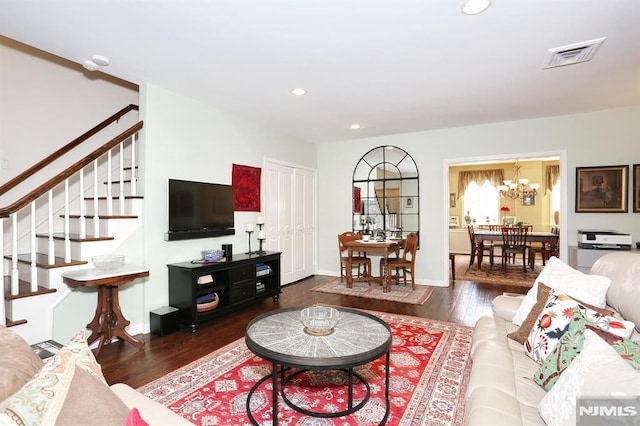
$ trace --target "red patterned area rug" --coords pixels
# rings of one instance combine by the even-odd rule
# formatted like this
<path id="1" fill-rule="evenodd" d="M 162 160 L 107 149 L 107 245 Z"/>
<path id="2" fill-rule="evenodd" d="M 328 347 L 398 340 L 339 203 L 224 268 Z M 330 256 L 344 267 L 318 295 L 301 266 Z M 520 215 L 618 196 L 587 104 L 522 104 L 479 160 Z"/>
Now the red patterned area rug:
<path id="1" fill-rule="evenodd" d="M 387 425 L 463 425 L 464 397 L 471 367 L 470 352 L 472 327 L 415 317 L 376 312 L 370 312 L 386 321 L 391 326 L 393 338 L 390 369 L 390 414 Z M 200 425 L 250 425 L 246 410 L 246 397 L 252 386 L 271 370 L 271 364 L 252 354 L 244 344 L 244 338 L 239 340 L 142 387 L 138 390 L 194 423 Z M 325 426 L 377 425 L 383 417 L 385 409 L 384 396 L 384 370 L 385 356 L 358 368 L 357 372 L 367 379 L 371 388 L 371 397 L 362 409 L 353 414 L 338 418 L 312 418 L 294 411 L 279 399 L 279 424 Z M 329 411 L 343 403 L 346 398 L 345 379 L 339 370 L 323 373 L 309 371 L 287 385 L 286 395 L 301 407 L 317 411 Z M 251 401 L 253 417 L 262 425 L 271 425 L 271 380 L 266 380 L 253 395 Z M 361 401 L 364 387 L 355 385 L 354 390 L 354 402 Z"/>
<path id="2" fill-rule="evenodd" d="M 456 280 L 463 280 L 491 284 L 497 284 L 510 285 L 524 287 L 532 287 L 537 277 L 544 267 L 540 264 L 536 263 L 534 270 L 527 268 L 524 273 L 521 260 L 516 263 L 508 265 L 506 271 L 502 270 L 499 257 L 493 266 L 489 265 L 488 261 L 484 261 L 481 270 L 478 270 L 477 261 L 469 268 L 469 262 L 470 256 L 466 255 L 456 255 L 455 266 L 456 264 Z"/>
<path id="3" fill-rule="evenodd" d="M 390 292 L 382 292 L 382 286 L 376 283 L 370 285 L 366 282 L 354 282 L 351 288 L 347 288 L 345 281 L 341 282 L 339 278 L 336 278 L 313 288 L 312 291 L 361 297 L 365 298 L 392 301 L 409 304 L 422 305 L 429 297 L 433 291 L 433 287 L 424 285 L 416 285 L 416 289 L 412 289 L 411 285 L 392 285 Z"/>

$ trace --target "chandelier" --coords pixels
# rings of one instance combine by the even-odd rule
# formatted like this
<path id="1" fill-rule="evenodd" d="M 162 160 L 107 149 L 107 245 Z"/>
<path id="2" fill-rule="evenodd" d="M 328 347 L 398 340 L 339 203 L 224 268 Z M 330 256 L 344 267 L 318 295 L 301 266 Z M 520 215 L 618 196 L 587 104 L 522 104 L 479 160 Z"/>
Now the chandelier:
<path id="1" fill-rule="evenodd" d="M 520 172 L 521 167 L 516 160 L 514 176 L 512 180 L 504 180 L 504 185 L 498 185 L 499 195 L 504 198 L 517 199 L 523 199 L 528 197 L 537 195 L 537 190 L 539 189 L 540 185 L 536 183 L 529 183 L 529 179 L 521 177 Z"/>

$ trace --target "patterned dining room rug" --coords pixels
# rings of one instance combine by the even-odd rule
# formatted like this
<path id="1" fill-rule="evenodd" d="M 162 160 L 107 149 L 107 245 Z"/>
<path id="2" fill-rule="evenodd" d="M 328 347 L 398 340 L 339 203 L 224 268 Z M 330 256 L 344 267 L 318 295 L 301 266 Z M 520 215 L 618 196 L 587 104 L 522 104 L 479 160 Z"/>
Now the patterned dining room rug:
<path id="1" fill-rule="evenodd" d="M 456 264 L 456 280 L 463 280 L 491 284 L 495 284 L 510 285 L 524 287 L 532 287 L 535 280 L 544 267 L 540 264 L 536 264 L 534 271 L 527 267 L 527 272 L 523 274 L 522 263 L 509 264 L 505 273 L 501 268 L 500 261 L 491 268 L 488 262 L 483 262 L 482 269 L 478 271 L 477 262 L 469 268 L 469 262 L 470 256 L 466 255 L 456 255 L 455 266 Z"/>
<path id="2" fill-rule="evenodd" d="M 376 283 L 369 285 L 369 282 L 354 282 L 351 289 L 346 287 L 346 282 L 341 282 L 339 277 L 332 280 L 312 288 L 313 291 L 374 299 L 391 301 L 410 304 L 421 305 L 425 303 L 433 291 L 433 287 L 424 285 L 416 285 L 416 289 L 412 289 L 411 285 L 392 285 L 390 292 L 383 292 L 382 286 Z"/>
<path id="3" fill-rule="evenodd" d="M 392 329 L 393 340 L 391 349 L 390 408 L 389 425 L 462 425 L 464 411 L 464 398 L 471 368 L 470 350 L 472 331 L 471 327 L 416 317 L 368 311 L 386 321 Z M 271 364 L 252 354 L 247 348 L 242 338 L 138 389 L 142 393 L 172 410 L 197 425 L 249 425 L 246 407 L 247 394 L 255 382 L 270 372 Z M 279 424 L 331 426 L 355 425 L 362 426 L 378 424 L 384 415 L 384 356 L 355 370 L 367 379 L 371 388 L 371 397 L 362 409 L 353 414 L 333 419 L 311 418 L 293 410 L 279 400 Z M 339 371 L 322 373 L 307 372 L 288 384 L 293 389 L 286 394 L 304 408 L 318 411 L 333 409 L 344 400 L 344 375 Z M 271 425 L 270 379 L 257 389 L 251 400 L 252 411 L 255 419 L 262 425 Z M 363 387 L 355 385 L 354 390 L 354 402 L 362 400 Z"/>

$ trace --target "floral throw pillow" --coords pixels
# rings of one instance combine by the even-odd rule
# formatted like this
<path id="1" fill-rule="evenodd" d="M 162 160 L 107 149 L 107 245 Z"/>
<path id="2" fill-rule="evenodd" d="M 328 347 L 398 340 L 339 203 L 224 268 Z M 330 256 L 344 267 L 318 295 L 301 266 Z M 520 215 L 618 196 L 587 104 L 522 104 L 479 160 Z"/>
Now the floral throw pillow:
<path id="1" fill-rule="evenodd" d="M 599 328 L 591 321 L 585 318 L 581 312 L 579 307 L 574 308 L 567 332 L 560 339 L 551 353 L 544 361 L 540 367 L 533 376 L 533 380 L 547 391 L 549 391 L 557 381 L 560 376 L 582 350 L 584 343 L 584 334 L 587 329 L 591 330 L 595 333 L 610 345 L 637 370 L 640 370 L 640 346 L 636 343 L 632 341 L 605 331 Z"/>
<path id="2" fill-rule="evenodd" d="M 58 416 L 64 405 L 65 398 L 69 391 L 76 368 L 85 370 L 89 374 L 96 376 L 106 386 L 100 367 L 87 345 L 83 330 L 72 338 L 70 342 L 48 361 L 36 375 L 18 391 L 0 404 L 0 425 L 34 425 L 55 424 Z"/>
<path id="3" fill-rule="evenodd" d="M 524 345 L 524 351 L 529 357 L 541 364 L 553 350 L 560 339 L 567 331 L 572 317 L 574 308 L 578 307 L 583 316 L 592 321 L 601 328 L 614 334 L 629 337 L 635 325 L 631 322 L 618 320 L 610 316 L 605 316 L 600 313 L 588 308 L 578 301 L 564 294 L 552 294 L 547 301 L 527 339 Z"/>

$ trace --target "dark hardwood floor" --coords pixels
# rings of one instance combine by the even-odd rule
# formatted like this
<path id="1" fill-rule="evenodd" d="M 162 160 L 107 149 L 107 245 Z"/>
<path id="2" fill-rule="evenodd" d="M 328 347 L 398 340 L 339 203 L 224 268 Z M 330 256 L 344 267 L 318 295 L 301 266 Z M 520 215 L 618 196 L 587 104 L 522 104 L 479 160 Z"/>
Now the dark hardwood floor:
<path id="1" fill-rule="evenodd" d="M 435 287 L 433 292 L 427 301 L 421 306 L 322 293 L 310 290 L 315 286 L 333 278 L 326 276 L 313 276 L 283 287 L 279 301 L 276 303 L 270 298 L 246 307 L 239 311 L 203 324 L 196 333 L 192 333 L 185 326 L 176 332 L 161 337 L 151 334 L 138 335 L 137 338 L 145 341 L 144 349 L 140 350 L 125 342 L 115 342 L 104 347 L 98 360 L 102 366 L 104 374 L 109 384 L 124 382 L 135 388 L 139 387 L 244 336 L 246 327 L 250 320 L 258 315 L 271 310 L 285 307 L 311 305 L 317 303 L 334 305 L 423 317 L 443 321 L 473 326 L 480 316 L 490 313 L 492 299 L 503 292 L 526 293 L 528 288 L 458 281 L 446 288 Z"/>

